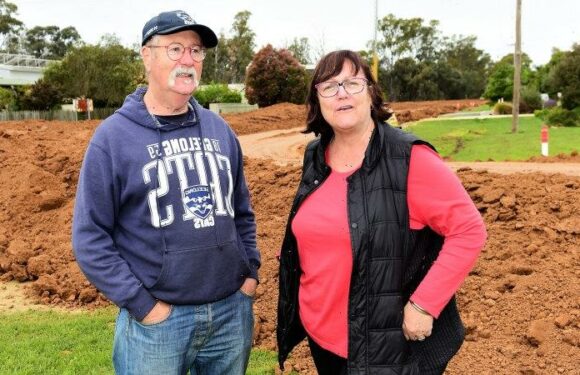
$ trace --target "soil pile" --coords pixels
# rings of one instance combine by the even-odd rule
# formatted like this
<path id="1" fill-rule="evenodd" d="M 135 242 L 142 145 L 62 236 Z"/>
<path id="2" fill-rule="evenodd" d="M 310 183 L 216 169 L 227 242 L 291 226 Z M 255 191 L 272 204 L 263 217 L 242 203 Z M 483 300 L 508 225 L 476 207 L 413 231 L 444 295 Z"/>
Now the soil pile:
<path id="1" fill-rule="evenodd" d="M 301 105 L 286 103 L 281 103 L 254 111 L 236 114 L 223 114 L 224 118 L 236 132 L 239 135 L 241 135 L 272 130 L 288 129 L 300 127 L 305 127 L 306 117 L 307 114 L 305 105 Z M 484 104 L 485 100 L 473 99 L 468 99 L 464 100 L 429 101 L 421 102 L 401 102 L 389 103 L 389 108 L 394 112 L 399 123 L 403 123 L 428 118 L 435 117 L 441 114 L 456 112 L 466 108 L 472 108 Z"/>
<path id="2" fill-rule="evenodd" d="M 463 169 L 457 172 L 487 223 L 489 239 L 480 259 L 457 296 L 467 330 L 467 341 L 448 369 L 449 374 L 525 373 L 538 374 L 576 373 L 580 343 L 580 306 L 578 302 L 580 266 L 578 241 L 580 237 L 580 178 L 554 174 L 522 174 L 502 175 Z M 0 122 L 0 266 L 0 280 L 25 282 L 30 296 L 48 305 L 100 307 L 108 303 L 85 279 L 75 262 L 70 243 L 70 228 L 78 173 L 87 143 L 98 122 L 35 122 Z M 261 281 L 255 306 L 256 318 L 256 345 L 275 351 L 275 336 L 278 263 L 276 257 L 282 239 L 287 213 L 301 173 L 298 166 L 280 166 L 268 160 L 246 159 L 246 172 L 258 223 L 258 243 L 262 253 Z M 273 107 L 262 124 L 268 129 L 286 128 L 275 121 L 287 122 L 286 113 L 292 105 L 281 105 L 278 115 Z M 305 374 L 312 373 L 312 364 L 307 358 L 307 350 L 303 345 L 289 361 L 292 367 Z M 254 122 L 261 110 L 241 115 L 238 124 L 234 115 L 227 116 L 233 125 Z"/>

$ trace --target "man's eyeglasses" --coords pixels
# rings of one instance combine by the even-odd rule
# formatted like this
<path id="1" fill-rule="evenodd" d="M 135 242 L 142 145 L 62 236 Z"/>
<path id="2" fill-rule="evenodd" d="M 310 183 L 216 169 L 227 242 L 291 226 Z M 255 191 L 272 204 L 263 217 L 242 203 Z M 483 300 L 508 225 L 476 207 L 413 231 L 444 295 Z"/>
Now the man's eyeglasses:
<path id="1" fill-rule="evenodd" d="M 347 79 L 341 82 L 331 81 L 322 82 L 315 85 L 315 87 L 319 95 L 325 98 L 334 97 L 338 92 L 341 85 L 347 93 L 353 95 L 362 92 L 364 88 L 368 85 L 368 81 L 364 78 L 358 78 L 356 77 Z"/>
<path id="2" fill-rule="evenodd" d="M 206 55 L 205 49 L 199 46 L 185 47 L 179 43 L 172 43 L 168 45 L 148 45 L 148 47 L 153 48 L 165 48 L 168 56 L 171 60 L 176 61 L 180 59 L 184 56 L 185 51 L 188 50 L 191 57 L 194 61 L 199 62 L 203 61 Z"/>

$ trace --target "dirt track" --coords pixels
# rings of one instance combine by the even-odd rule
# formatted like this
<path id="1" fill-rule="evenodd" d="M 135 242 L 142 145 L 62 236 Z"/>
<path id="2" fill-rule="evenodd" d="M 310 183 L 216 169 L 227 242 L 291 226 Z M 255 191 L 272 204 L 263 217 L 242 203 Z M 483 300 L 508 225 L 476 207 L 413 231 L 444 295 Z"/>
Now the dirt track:
<path id="1" fill-rule="evenodd" d="M 580 177 L 549 173 L 519 173 L 504 175 L 461 168 L 457 173 L 483 216 L 489 230 L 489 240 L 479 261 L 458 294 L 458 299 L 468 333 L 468 339 L 446 373 L 452 374 L 578 374 L 580 339 L 580 265 L 578 241 L 580 237 Z M 61 307 L 96 307 L 109 304 L 82 276 L 72 254 L 70 243 L 70 223 L 78 172 L 86 144 L 98 121 L 73 123 L 49 122 L 0 122 L 0 278 L 0 300 L 4 286 L 15 298 L 3 308 L 15 309 L 28 302 L 18 299 L 18 291 L 8 281 L 22 282 L 30 300 Z M 261 282 L 256 303 L 256 346 L 274 350 L 275 304 L 277 293 L 277 263 L 275 255 L 279 248 L 288 208 L 299 178 L 299 166 L 293 163 L 283 166 L 274 162 L 270 159 L 246 158 L 246 172 L 258 221 L 258 243 L 262 253 Z M 302 106 L 278 105 L 268 109 L 226 117 L 238 134 L 248 134 L 269 129 L 292 129 L 302 125 L 304 113 Z M 303 346 L 290 360 L 291 366 L 305 374 L 313 372 Z M 262 147 L 245 145 L 247 156 Z M 577 161 L 568 164 L 576 171 L 580 165 Z M 288 157 L 288 153 L 279 147 L 281 158 Z M 453 109 L 455 104 L 444 104 Z M 299 144 L 290 148 L 301 149 Z"/>

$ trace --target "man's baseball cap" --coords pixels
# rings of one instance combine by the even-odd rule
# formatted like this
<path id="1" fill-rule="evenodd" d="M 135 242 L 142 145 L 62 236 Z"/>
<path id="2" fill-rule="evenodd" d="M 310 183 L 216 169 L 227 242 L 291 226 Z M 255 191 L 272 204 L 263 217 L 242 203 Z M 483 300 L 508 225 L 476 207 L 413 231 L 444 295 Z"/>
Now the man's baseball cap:
<path id="1" fill-rule="evenodd" d="M 208 27 L 204 25 L 198 24 L 185 12 L 180 10 L 163 12 L 149 20 L 144 26 L 142 34 L 142 47 L 153 35 L 166 35 L 176 33 L 185 30 L 194 30 L 200 37 L 205 48 L 212 48 L 216 46 L 218 42 L 216 34 Z"/>

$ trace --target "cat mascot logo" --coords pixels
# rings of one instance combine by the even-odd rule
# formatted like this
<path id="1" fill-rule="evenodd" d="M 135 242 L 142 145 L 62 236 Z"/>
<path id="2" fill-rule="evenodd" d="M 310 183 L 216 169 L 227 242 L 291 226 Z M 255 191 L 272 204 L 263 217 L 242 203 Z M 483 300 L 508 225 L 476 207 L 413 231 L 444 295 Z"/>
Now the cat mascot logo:
<path id="1" fill-rule="evenodd" d="M 183 196 L 184 202 L 187 208 L 197 217 L 203 220 L 207 218 L 211 213 L 213 209 L 213 204 L 209 190 L 209 187 L 206 185 L 195 185 L 185 189 Z"/>

